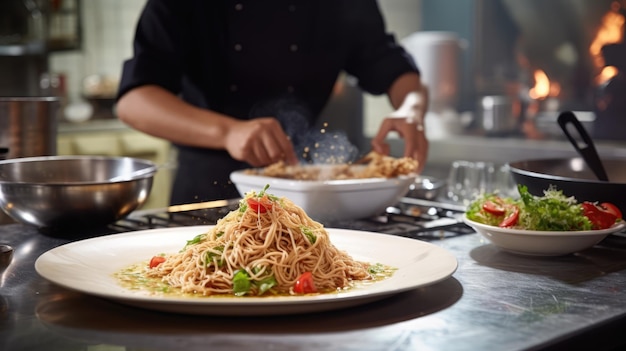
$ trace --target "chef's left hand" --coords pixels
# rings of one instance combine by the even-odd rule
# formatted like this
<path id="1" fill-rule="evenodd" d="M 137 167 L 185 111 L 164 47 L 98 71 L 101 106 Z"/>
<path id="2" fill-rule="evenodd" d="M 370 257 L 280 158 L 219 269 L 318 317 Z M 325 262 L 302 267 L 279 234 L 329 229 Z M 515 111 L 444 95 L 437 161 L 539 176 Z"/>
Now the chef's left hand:
<path id="1" fill-rule="evenodd" d="M 429 144 L 425 134 L 424 123 L 424 118 L 427 106 L 425 102 L 427 97 L 415 93 L 408 95 L 401 107 L 384 119 L 378 131 L 371 144 L 374 151 L 388 156 L 390 152 L 390 147 L 386 140 L 387 136 L 392 132 L 396 132 L 404 141 L 404 156 L 413 158 L 418 161 L 416 172 L 420 173 L 423 169 L 427 160 Z"/>

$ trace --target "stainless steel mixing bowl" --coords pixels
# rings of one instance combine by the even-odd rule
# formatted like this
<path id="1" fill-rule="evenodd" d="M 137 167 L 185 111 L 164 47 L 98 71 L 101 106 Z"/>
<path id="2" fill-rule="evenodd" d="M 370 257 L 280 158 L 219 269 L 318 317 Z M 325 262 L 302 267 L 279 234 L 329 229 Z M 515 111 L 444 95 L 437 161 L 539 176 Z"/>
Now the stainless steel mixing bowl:
<path id="1" fill-rule="evenodd" d="M 124 217 L 145 203 L 149 195 L 157 168 L 155 164 L 146 160 L 124 157 L 86 156 L 46 156 L 9 159 L 0 162 L 0 205 L 3 211 L 17 221 L 43 228 L 65 229 L 76 228 L 92 228 L 106 225 Z"/>

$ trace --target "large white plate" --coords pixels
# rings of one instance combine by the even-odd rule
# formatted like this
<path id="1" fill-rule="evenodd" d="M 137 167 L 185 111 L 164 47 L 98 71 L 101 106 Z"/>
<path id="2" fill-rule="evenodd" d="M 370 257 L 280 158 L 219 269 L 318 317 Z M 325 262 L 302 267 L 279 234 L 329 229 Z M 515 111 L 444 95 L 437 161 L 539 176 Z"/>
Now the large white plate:
<path id="1" fill-rule="evenodd" d="M 127 266 L 146 260 L 158 253 L 178 252 L 189 239 L 208 230 L 210 226 L 187 227 L 147 230 L 88 239 L 63 245 L 45 252 L 35 261 L 35 269 L 43 278 L 64 287 L 88 294 L 114 300 L 126 304 L 156 310 L 181 313 L 215 315 L 267 315 L 300 313 L 329 310 L 362 304 L 415 288 L 433 284 L 449 277 L 455 272 L 458 264 L 456 258 L 446 250 L 426 242 L 383 234 L 339 229 L 327 229 L 333 245 L 348 252 L 355 259 L 388 265 L 399 268 L 391 278 L 365 286 L 338 293 L 308 296 L 256 297 L 201 297 L 151 296 L 147 293 L 131 290 L 119 285 L 112 274 Z"/>

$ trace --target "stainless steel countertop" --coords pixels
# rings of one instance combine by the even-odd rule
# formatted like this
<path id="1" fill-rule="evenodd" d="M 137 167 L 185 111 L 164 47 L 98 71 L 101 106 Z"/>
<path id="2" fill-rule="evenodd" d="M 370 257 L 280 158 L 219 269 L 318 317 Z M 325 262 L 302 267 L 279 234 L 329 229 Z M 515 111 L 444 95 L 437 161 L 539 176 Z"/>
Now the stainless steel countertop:
<path id="1" fill-rule="evenodd" d="M 307 315 L 260 317 L 216 317 L 176 315 L 130 307 L 68 290 L 45 281 L 34 271 L 34 262 L 41 253 L 69 241 L 42 235 L 33 228 L 18 224 L 0 225 L 0 243 L 15 247 L 13 262 L 0 278 L 0 350 L 87 350 L 98 345 L 97 350 L 333 350 L 535 350 L 578 349 L 609 350 L 626 342 L 622 335 L 626 321 L 626 238 L 612 235 L 600 245 L 579 254 L 552 258 L 523 257 L 500 252 L 476 233 L 434 242 L 457 256 L 459 266 L 453 277 L 442 282 L 359 307 Z"/>
<path id="2" fill-rule="evenodd" d="M 496 164 L 503 164 L 526 159 L 549 158 L 560 158 L 579 157 L 574 147 L 565 137 L 536 140 L 523 138 L 518 136 L 486 136 L 464 134 L 460 135 L 452 135 L 444 138 L 430 139 L 428 158 L 423 174 L 440 178 L 446 178 L 451 163 L 456 160 L 479 161 L 492 162 Z M 626 159 L 626 140 L 620 141 L 599 140 L 595 142 L 595 146 L 601 158 L 621 158 Z M 390 139 L 389 143 L 393 155 L 403 155 L 403 142 L 399 139 Z"/>

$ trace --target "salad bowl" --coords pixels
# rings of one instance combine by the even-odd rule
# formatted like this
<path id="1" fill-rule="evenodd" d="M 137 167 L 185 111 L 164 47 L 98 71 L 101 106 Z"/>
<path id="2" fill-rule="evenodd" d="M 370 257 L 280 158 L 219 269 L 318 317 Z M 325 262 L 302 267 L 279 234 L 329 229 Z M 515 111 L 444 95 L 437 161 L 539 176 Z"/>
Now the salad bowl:
<path id="1" fill-rule="evenodd" d="M 465 214 L 462 220 L 498 248 L 504 251 L 516 254 L 538 256 L 560 256 L 575 253 L 589 248 L 597 244 L 609 235 L 620 231 L 624 229 L 626 225 L 623 221 L 618 222 L 611 227 L 606 229 L 596 230 L 574 231 L 541 231 L 506 228 L 479 223 L 471 220 Z"/>

